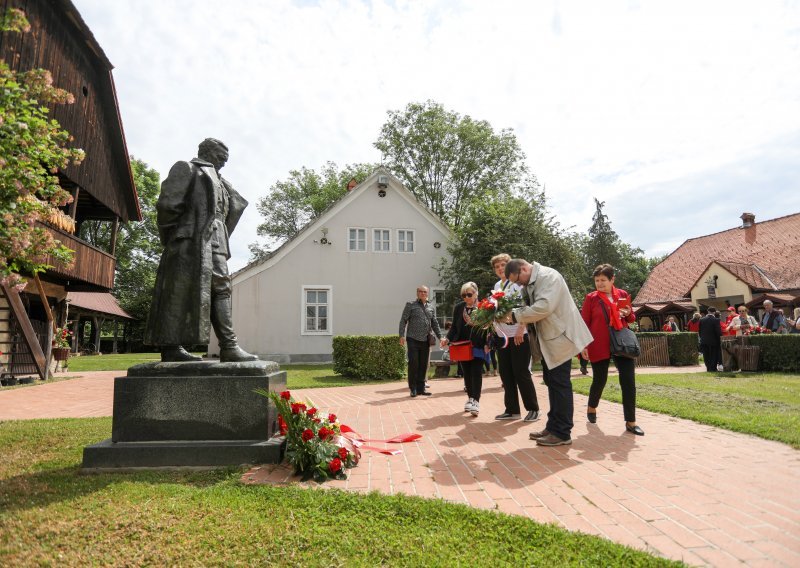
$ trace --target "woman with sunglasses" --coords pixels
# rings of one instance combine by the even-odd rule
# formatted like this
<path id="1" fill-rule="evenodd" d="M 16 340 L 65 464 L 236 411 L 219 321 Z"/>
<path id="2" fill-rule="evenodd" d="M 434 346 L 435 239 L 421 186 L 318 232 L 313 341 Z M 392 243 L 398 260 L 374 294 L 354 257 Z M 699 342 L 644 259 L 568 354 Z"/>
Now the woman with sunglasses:
<path id="1" fill-rule="evenodd" d="M 463 300 L 455 305 L 453 313 L 452 325 L 445 338 L 440 341 L 443 348 L 449 343 L 470 340 L 474 350 L 480 350 L 485 354 L 488 350 L 485 335 L 470 325 L 470 314 L 475 310 L 478 299 L 478 288 L 474 282 L 466 282 L 461 289 L 461 296 Z M 479 416 L 479 403 L 482 386 L 482 375 L 485 357 L 474 357 L 469 361 L 461 361 L 468 398 L 463 410 L 474 416 Z"/>
<path id="2" fill-rule="evenodd" d="M 748 314 L 748 310 L 746 306 L 742 305 L 738 307 L 738 313 L 739 315 L 732 320 L 729 326 L 729 330 L 734 332 L 735 336 L 741 336 L 749 333 L 758 326 L 758 323 L 754 317 Z"/>

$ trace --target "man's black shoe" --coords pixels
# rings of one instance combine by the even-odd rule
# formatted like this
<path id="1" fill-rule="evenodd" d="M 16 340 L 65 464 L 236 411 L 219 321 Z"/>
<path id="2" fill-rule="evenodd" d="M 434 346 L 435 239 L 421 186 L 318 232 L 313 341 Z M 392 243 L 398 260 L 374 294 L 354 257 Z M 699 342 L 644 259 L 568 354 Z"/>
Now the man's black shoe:
<path id="1" fill-rule="evenodd" d="M 417 391 L 414 389 L 412 389 L 410 395 L 412 397 L 416 397 L 417 395 Z"/>
<path id="2" fill-rule="evenodd" d="M 432 393 L 427 391 L 421 391 L 423 392 L 418 392 L 418 395 L 423 396 L 432 396 Z"/>

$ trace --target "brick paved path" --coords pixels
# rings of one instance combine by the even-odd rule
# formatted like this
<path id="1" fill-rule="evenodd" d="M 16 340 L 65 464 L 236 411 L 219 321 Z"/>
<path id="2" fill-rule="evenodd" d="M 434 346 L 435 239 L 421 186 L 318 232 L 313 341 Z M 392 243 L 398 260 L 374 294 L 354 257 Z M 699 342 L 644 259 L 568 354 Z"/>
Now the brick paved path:
<path id="1" fill-rule="evenodd" d="M 402 383 L 305 390 L 294 393 L 333 413 L 367 437 L 384 439 L 409 431 L 424 435 L 418 442 L 396 446 L 405 450 L 401 456 L 386 456 L 368 451 L 346 481 L 328 482 L 322 487 L 419 495 L 527 516 L 537 521 L 551 522 L 696 565 L 800 566 L 800 453 L 785 445 L 640 410 L 636 418 L 647 434 L 639 438 L 625 432 L 621 405 L 602 401 L 596 425 L 585 422 L 586 397 L 575 395 L 575 425 L 572 445 L 545 449 L 528 440 L 528 432 L 542 428 L 545 423 L 495 422 L 493 416 L 502 412 L 502 389 L 498 378 L 486 377 L 479 418 L 470 417 L 462 412 L 465 396 L 460 379 L 433 380 L 433 397 L 410 399 Z M 0 392 L 0 420 L 68 416 L 110 416 L 112 378 L 120 372 L 83 373 L 84 378 Z M 280 483 L 294 480 L 285 466 L 260 466 L 242 476 L 249 483 Z M 546 390 L 537 374 L 535 381 L 540 402 L 546 411 Z"/>

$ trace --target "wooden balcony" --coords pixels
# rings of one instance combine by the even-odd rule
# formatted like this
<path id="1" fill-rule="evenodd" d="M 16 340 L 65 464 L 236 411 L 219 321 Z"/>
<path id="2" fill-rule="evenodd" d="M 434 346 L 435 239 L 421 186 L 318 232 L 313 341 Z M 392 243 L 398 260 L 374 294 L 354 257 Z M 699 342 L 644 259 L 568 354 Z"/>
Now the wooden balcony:
<path id="1" fill-rule="evenodd" d="M 61 279 L 86 283 L 108 290 L 112 289 L 114 284 L 115 267 L 116 261 L 115 257 L 70 234 L 44 224 L 38 224 L 49 232 L 64 245 L 75 252 L 73 265 L 68 267 L 49 256 L 46 262 L 54 267 L 46 271 L 47 276 L 57 275 Z"/>

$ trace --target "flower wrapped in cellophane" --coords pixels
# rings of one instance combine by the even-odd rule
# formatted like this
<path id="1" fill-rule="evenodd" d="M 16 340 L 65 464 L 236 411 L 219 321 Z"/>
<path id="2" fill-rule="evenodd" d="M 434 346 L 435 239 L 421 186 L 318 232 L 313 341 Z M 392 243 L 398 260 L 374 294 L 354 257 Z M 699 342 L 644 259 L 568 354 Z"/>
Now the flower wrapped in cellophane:
<path id="1" fill-rule="evenodd" d="M 517 293 L 508 293 L 501 291 L 496 291 L 485 298 L 480 300 L 477 305 L 475 310 L 470 314 L 470 325 L 484 332 L 492 330 L 495 322 L 501 322 L 506 319 L 512 310 L 522 306 L 523 302 L 521 296 Z"/>

